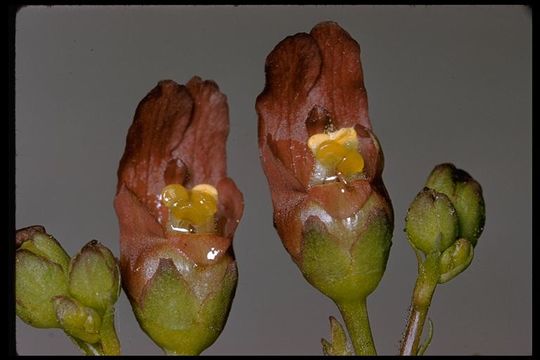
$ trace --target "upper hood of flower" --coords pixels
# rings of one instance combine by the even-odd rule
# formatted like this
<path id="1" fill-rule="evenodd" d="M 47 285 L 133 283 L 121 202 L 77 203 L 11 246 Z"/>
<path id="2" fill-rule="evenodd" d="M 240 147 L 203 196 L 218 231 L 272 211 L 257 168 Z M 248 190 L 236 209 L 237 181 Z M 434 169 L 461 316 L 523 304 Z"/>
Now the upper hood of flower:
<path id="1" fill-rule="evenodd" d="M 319 203 L 330 216 L 343 219 L 358 211 L 374 191 L 386 200 L 385 211 L 393 218 L 390 201 L 381 179 L 384 160 L 377 138 L 371 130 L 366 91 L 364 86 L 359 44 L 335 22 L 324 22 L 315 26 L 310 33 L 300 33 L 286 38 L 277 45 L 266 59 L 266 86 L 258 97 L 256 107 L 259 118 L 259 146 L 264 170 L 270 186 L 274 208 L 274 218 L 277 228 L 291 226 L 291 213 L 296 209 L 305 205 L 307 201 Z M 354 128 L 358 138 L 358 148 L 365 161 L 364 176 L 347 184 L 347 191 L 343 192 L 343 184 L 338 182 L 324 185 L 310 185 L 315 162 L 314 156 L 307 145 L 310 136 L 324 131 L 330 126 L 336 130 L 343 128 Z M 300 245 L 288 240 L 289 236 L 281 230 L 280 235 L 289 251 L 294 255 L 298 253 Z"/>
<path id="2" fill-rule="evenodd" d="M 133 122 L 128 133 L 125 151 L 119 165 L 117 192 L 114 203 L 119 220 L 121 236 L 121 267 L 126 283 L 136 299 L 142 289 L 141 285 L 149 280 L 156 269 L 138 270 L 151 257 L 163 257 L 164 252 L 177 251 L 197 264 L 207 264 L 217 260 L 229 251 L 234 232 L 243 212 L 243 197 L 233 181 L 226 176 L 226 141 L 229 127 L 226 97 L 219 90 L 215 83 L 194 77 L 184 86 L 169 80 L 161 81 L 138 105 Z M 217 215 L 218 232 L 214 234 L 174 234 L 164 230 L 168 217 L 167 210 L 160 202 L 161 191 L 167 184 L 178 183 L 188 187 L 203 183 L 212 185 L 218 190 L 219 198 Z M 209 252 L 215 255 L 209 257 Z"/>

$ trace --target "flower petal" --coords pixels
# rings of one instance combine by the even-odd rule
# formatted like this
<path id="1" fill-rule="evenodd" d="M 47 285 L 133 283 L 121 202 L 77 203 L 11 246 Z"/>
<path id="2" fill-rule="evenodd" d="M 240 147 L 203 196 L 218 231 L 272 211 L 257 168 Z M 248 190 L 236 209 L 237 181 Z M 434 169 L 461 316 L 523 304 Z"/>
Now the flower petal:
<path id="1" fill-rule="evenodd" d="M 159 198 L 162 188 L 169 183 L 184 183 L 187 171 L 184 160 L 179 153 L 174 151 L 184 139 L 186 130 L 189 125 L 193 106 L 193 100 L 186 87 L 171 81 L 161 81 L 138 105 L 133 123 L 129 130 L 124 154 L 119 164 L 117 193 L 125 185 L 146 207 L 152 216 L 162 223 L 167 220 L 167 209 L 161 206 Z"/>

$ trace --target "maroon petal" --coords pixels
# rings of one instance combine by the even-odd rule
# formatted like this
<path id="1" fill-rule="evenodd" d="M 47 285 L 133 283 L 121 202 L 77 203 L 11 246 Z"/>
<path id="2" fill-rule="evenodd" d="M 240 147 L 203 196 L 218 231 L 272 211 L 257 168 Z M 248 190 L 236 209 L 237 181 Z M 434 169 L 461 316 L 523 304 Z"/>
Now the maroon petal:
<path id="1" fill-rule="evenodd" d="M 355 127 L 359 136 L 360 149 L 366 161 L 366 175 L 370 181 L 382 171 L 382 154 L 372 133 L 368 113 L 366 89 L 364 88 L 359 45 L 351 36 L 334 22 L 324 22 L 314 27 L 310 34 L 300 33 L 285 39 L 277 45 L 269 55 L 266 62 L 266 87 L 257 99 L 256 107 L 259 117 L 259 145 L 263 164 L 272 192 L 274 206 L 284 207 L 283 199 L 288 199 L 292 196 L 298 197 L 308 188 L 314 163 L 313 155 L 306 145 L 309 136 L 322 131 L 328 124 L 336 129 L 347 127 Z M 296 203 L 301 200 L 297 198 L 287 202 Z M 293 195 L 289 190 L 294 188 Z"/>
<path id="2" fill-rule="evenodd" d="M 327 109 L 333 119 L 335 128 L 353 127 L 358 124 L 366 128 L 371 129 L 368 113 L 367 96 L 363 81 L 363 75 L 360 57 L 360 48 L 357 42 L 343 29 L 336 22 L 324 22 L 315 26 L 310 33 L 312 37 L 316 42 L 320 50 L 323 65 L 316 85 L 310 94 L 314 103 Z"/>
<path id="3" fill-rule="evenodd" d="M 186 130 L 190 122 L 193 106 L 193 99 L 185 86 L 179 85 L 172 81 L 161 81 L 138 105 L 133 123 L 129 130 L 124 153 L 119 165 L 117 193 L 123 185 L 128 188 L 146 207 L 150 214 L 157 219 L 159 223 L 164 223 L 167 219 L 167 209 L 161 207 L 159 196 L 163 187 L 169 183 L 184 183 L 187 172 L 187 168 L 184 160 L 180 154 L 174 152 L 184 140 Z"/>

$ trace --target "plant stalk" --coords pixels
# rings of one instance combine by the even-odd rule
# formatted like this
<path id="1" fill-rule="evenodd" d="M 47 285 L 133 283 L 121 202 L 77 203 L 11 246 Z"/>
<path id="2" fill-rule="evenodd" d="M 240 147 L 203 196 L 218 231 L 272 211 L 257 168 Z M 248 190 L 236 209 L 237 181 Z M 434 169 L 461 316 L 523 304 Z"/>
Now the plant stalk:
<path id="1" fill-rule="evenodd" d="M 104 315 L 101 329 L 100 333 L 101 337 L 101 343 L 103 350 L 104 355 L 118 355 L 121 353 L 120 344 L 115 330 L 114 319 L 114 307 L 111 306 L 110 308 L 106 310 Z"/>
<path id="2" fill-rule="evenodd" d="M 400 355 L 417 355 L 424 325 L 432 298 L 440 276 L 438 267 L 440 254 L 429 254 L 424 262 L 419 262 L 419 274 L 415 286 L 412 299 L 411 308 L 404 336 L 401 344 Z"/>
<path id="3" fill-rule="evenodd" d="M 373 340 L 367 311 L 366 298 L 356 302 L 346 302 L 337 304 L 345 323 L 355 351 L 356 355 L 376 355 L 376 349 Z"/>

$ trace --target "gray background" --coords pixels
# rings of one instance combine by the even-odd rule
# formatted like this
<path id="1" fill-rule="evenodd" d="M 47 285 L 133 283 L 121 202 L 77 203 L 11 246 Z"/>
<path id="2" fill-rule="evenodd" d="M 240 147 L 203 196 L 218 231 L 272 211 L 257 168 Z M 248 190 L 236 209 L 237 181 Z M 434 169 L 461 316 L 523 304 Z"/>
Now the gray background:
<path id="1" fill-rule="evenodd" d="M 329 337 L 328 315 L 339 315 L 334 305 L 306 282 L 288 256 L 272 226 L 270 194 L 257 156 L 255 99 L 264 87 L 264 64 L 267 54 L 286 36 L 311 29 L 318 21 L 335 20 L 360 43 L 372 123 L 384 150 L 386 162 L 383 176 L 395 208 L 395 233 L 386 275 L 368 301 L 374 337 L 380 354 L 397 354 L 416 273 L 416 259 L 402 232 L 406 210 L 434 164 L 449 161 L 470 172 L 483 186 L 487 207 L 487 222 L 472 265 L 464 274 L 437 289 L 429 316 L 434 320 L 435 334 L 428 354 L 531 354 L 532 269 L 531 264 L 532 224 L 532 114 L 531 12 L 526 7 L 444 6 L 354 6 L 118 7 L 26 7 L 16 15 L 16 227 L 42 224 L 59 239 L 70 254 L 95 237 L 119 255 L 117 219 L 112 207 L 117 167 L 136 106 L 161 78 L 186 83 L 194 74 L 216 81 L 229 100 L 231 125 L 228 143 L 229 172 L 245 195 L 245 213 L 233 242 L 241 276 L 227 325 L 218 340 L 204 354 L 321 354 L 320 337 Z M 20 354 L 79 354 L 60 330 L 33 329 L 17 319 L 17 347 Z M 124 354 L 158 354 L 162 353 L 139 328 L 123 293 L 117 305 L 117 327 Z"/>

